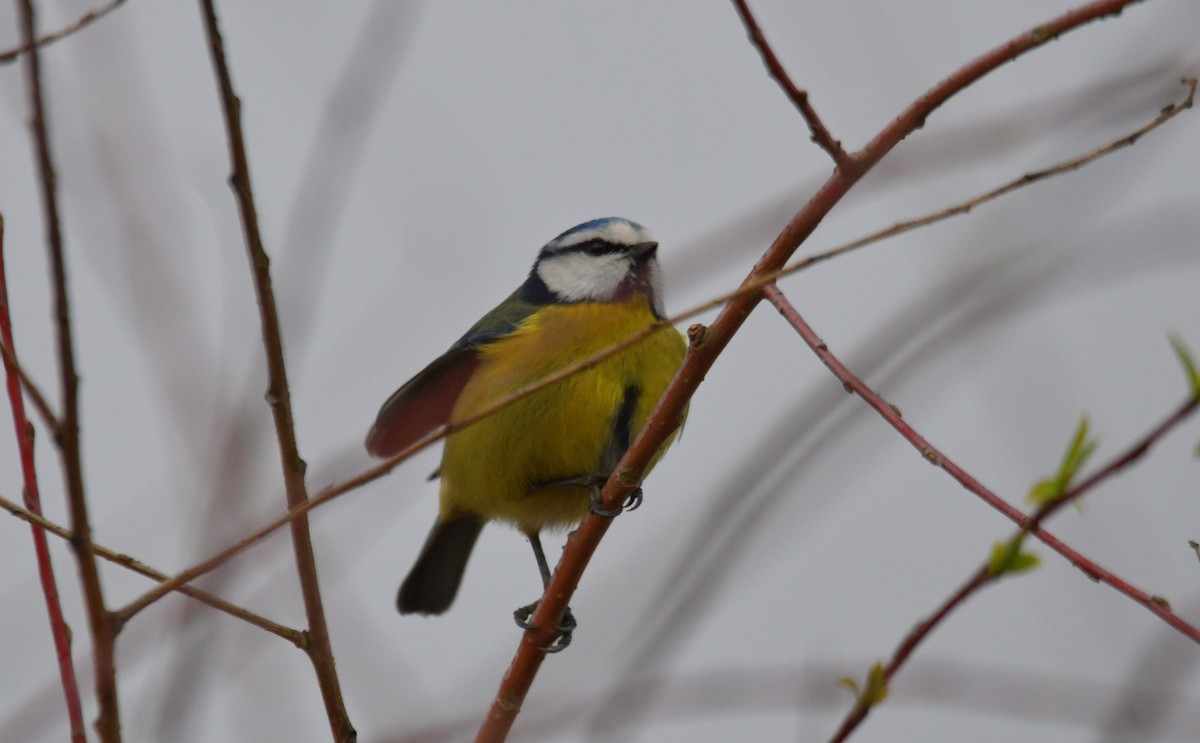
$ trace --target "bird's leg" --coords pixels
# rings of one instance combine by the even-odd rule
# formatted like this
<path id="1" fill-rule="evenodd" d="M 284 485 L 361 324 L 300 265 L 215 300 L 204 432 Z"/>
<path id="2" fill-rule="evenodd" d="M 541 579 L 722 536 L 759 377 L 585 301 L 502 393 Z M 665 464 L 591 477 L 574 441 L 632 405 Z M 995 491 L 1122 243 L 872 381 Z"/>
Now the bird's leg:
<path id="1" fill-rule="evenodd" d="M 620 508 L 614 509 L 608 509 L 603 507 L 601 495 L 603 486 L 608 481 L 608 476 L 594 473 L 542 483 L 532 486 L 536 490 L 575 486 L 588 488 L 590 496 L 589 508 L 590 512 L 603 517 L 613 518 L 625 511 L 635 510 L 643 503 L 643 493 L 640 487 L 634 489 Z"/>
<path id="2" fill-rule="evenodd" d="M 528 536 L 529 540 L 532 547 L 542 580 L 544 589 L 547 589 L 553 574 L 550 569 L 541 544 L 539 534 L 535 533 Z"/>
<path id="3" fill-rule="evenodd" d="M 558 637 L 544 650 L 548 653 L 559 652 L 567 647 L 572 639 L 572 634 L 578 625 L 569 607 L 567 607 L 561 619 L 555 628 L 559 633 Z M 527 535 L 534 553 L 545 590 L 549 585 L 552 575 L 540 541 L 540 537 L 536 532 Z M 519 627 L 527 630 L 535 627 L 529 621 L 540 600 L 525 606 L 521 607 L 514 611 L 514 620 Z"/>

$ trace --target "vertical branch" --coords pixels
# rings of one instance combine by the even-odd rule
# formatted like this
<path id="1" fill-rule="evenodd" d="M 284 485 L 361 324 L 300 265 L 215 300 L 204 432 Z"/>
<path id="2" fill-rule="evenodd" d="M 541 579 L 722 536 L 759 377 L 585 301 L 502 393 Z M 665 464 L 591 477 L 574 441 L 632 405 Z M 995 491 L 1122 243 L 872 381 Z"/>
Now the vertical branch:
<path id="1" fill-rule="evenodd" d="M 231 158 L 230 182 L 237 200 L 260 313 L 261 329 L 268 367 L 269 383 L 266 397 L 274 419 L 289 508 L 296 508 L 308 500 L 305 482 L 306 465 L 298 451 L 277 310 L 271 280 L 268 257 L 261 238 L 251 184 L 240 115 L 240 102 L 233 88 L 213 0 L 201 0 L 204 23 L 215 74 L 218 80 Z M 346 712 L 338 680 L 320 593 L 308 519 L 304 515 L 291 522 L 293 545 L 309 630 L 310 641 L 306 649 L 315 669 L 334 739 L 338 741 L 355 741 L 356 734 Z"/>
<path id="2" fill-rule="evenodd" d="M 41 516 L 40 498 L 34 462 L 34 431 L 25 414 L 20 378 L 17 373 L 16 354 L 8 301 L 4 254 L 4 219 L 0 213 L 0 338 L 7 353 L 4 354 L 7 388 L 21 463 L 26 509 Z M 31 526 L 39 575 L 47 608 L 71 730 L 71 743 L 84 743 L 86 739 L 80 698 L 71 654 L 69 632 L 64 619 L 45 532 L 37 526 Z"/>
<path id="3" fill-rule="evenodd" d="M 29 91 L 37 168 L 41 187 L 47 242 L 51 266 L 62 400 L 61 424 L 56 435 L 67 491 L 72 533 L 71 544 L 76 553 L 93 644 L 94 675 L 99 711 L 97 730 L 102 741 L 120 741 L 120 724 L 114 653 L 119 626 L 106 609 L 95 556 L 92 550 L 92 539 L 83 481 L 79 435 L 78 382 L 74 356 L 64 248 L 56 192 L 56 178 L 51 155 L 41 80 L 40 55 L 36 42 L 36 19 L 32 0 L 18 0 L 17 8 L 21 26 L 22 43 L 29 48 L 24 63 Z"/>

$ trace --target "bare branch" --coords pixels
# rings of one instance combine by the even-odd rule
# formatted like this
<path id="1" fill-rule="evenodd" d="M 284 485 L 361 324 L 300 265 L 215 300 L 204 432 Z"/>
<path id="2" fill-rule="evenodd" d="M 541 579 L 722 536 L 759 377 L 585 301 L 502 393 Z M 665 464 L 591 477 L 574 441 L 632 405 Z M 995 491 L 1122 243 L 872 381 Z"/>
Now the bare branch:
<path id="1" fill-rule="evenodd" d="M 180 586 L 177 591 L 213 608 L 245 621 L 277 636 L 302 649 L 307 645 L 306 637 L 301 631 L 282 625 L 215 596 L 202 590 L 189 586 Z M 71 534 L 69 530 L 49 520 L 30 509 L 24 508 L 0 496 L 0 507 L 35 527 L 35 533 L 49 532 L 65 540 L 70 540 Z M 117 552 L 95 543 L 92 548 L 96 555 L 110 562 L 160 582 L 169 579 L 168 575 L 126 554 Z"/>
<path id="2" fill-rule="evenodd" d="M 1195 399 L 1188 400 L 1132 447 L 1101 470 L 1068 491 L 1061 499 L 1040 508 L 1031 516 L 1027 516 L 970 475 L 909 425 L 895 408 L 842 364 L 776 286 L 763 288 L 764 295 L 779 311 L 820 359 L 847 388 L 861 397 L 918 450 L 923 458 L 943 470 L 963 486 L 1016 524 L 1021 532 L 1031 534 L 1064 557 L 1090 578 L 1107 584 L 1143 606 L 1193 641 L 1200 644 L 1200 630 L 1183 620 L 1154 596 L 1137 588 L 1070 547 L 1040 526 L 1041 521 L 1061 507 L 1144 455 L 1153 444 L 1192 413 L 1200 402 Z"/>
<path id="3" fill-rule="evenodd" d="M 218 81 L 231 159 L 231 183 L 239 208 L 260 315 L 261 329 L 268 367 L 269 383 L 266 397 L 274 419 L 289 509 L 309 501 L 304 478 L 306 466 L 298 451 L 280 329 L 269 267 L 270 262 L 261 238 L 251 184 L 240 114 L 240 102 L 234 90 L 213 0 L 200 0 L 213 68 Z M 315 670 L 335 741 L 356 741 L 356 734 L 346 711 L 337 675 L 322 603 L 309 525 L 306 516 L 291 521 L 292 539 L 311 640 L 306 648 Z"/>
<path id="4" fill-rule="evenodd" d="M 850 169 L 856 166 L 854 158 L 845 151 L 840 142 L 833 137 L 821 120 L 815 109 L 810 103 L 808 93 L 794 84 L 773 51 L 750 9 L 746 0 L 732 0 L 741 17 L 751 41 L 758 50 L 769 73 L 776 81 L 803 117 L 811 132 L 811 140 L 828 153 L 838 169 Z"/>
<path id="5" fill-rule="evenodd" d="M 72 536 L 70 542 L 76 554 L 93 644 L 94 675 L 99 713 L 96 728 L 102 742 L 113 743 L 120 740 L 120 723 L 114 657 L 116 638 L 119 628 L 106 609 L 99 575 L 92 547 L 92 538 L 83 480 L 79 434 L 78 377 L 75 366 L 65 255 L 57 198 L 56 178 L 51 155 L 41 77 L 40 58 L 37 46 L 36 19 L 32 0 L 18 0 L 22 39 L 29 52 L 24 57 L 31 108 L 37 170 L 41 188 L 48 250 L 51 266 L 62 396 L 62 419 L 56 435 L 68 497 Z"/>
<path id="6" fill-rule="evenodd" d="M 125 0 L 111 0 L 108 4 L 97 9 L 89 11 L 79 18 L 76 22 L 61 30 L 44 36 L 37 40 L 36 44 L 26 44 L 0 54 L 0 64 L 5 64 L 13 62 L 21 55 L 29 51 L 35 47 L 40 49 L 71 35 L 103 17 L 125 2 Z"/>
<path id="7" fill-rule="evenodd" d="M 1060 541 L 1040 526 L 1042 521 L 1062 506 L 1092 489 L 1109 477 L 1144 456 L 1153 444 L 1186 419 L 1200 404 L 1200 399 L 1191 398 L 1141 439 L 1099 471 L 1065 493 L 1062 498 L 1041 507 L 1029 518 L 969 475 L 904 421 L 896 408 L 845 367 L 775 285 L 763 288 L 763 294 L 798 333 L 804 341 L 847 389 L 859 395 L 921 453 L 922 457 L 944 470 L 967 489 L 1001 512 L 1019 526 L 1018 534 L 1031 534 L 1058 552 L 1092 579 L 1105 583 L 1137 602 L 1200 645 L 1200 630 L 1180 618 L 1165 601 L 1136 587 Z M 883 678 L 889 682 L 914 650 L 953 610 L 974 593 L 1000 577 L 986 560 L 929 618 L 917 624 L 902 641 L 884 669 Z M 831 741 L 837 743 L 845 740 L 870 712 L 871 704 L 861 698 L 847 715 Z"/>
<path id="8" fill-rule="evenodd" d="M 1181 113 L 1193 107 L 1197 88 L 1197 79 L 1185 78 L 1180 81 L 1189 89 L 1183 101 L 1169 104 L 1160 110 L 1155 119 L 1134 131 L 1086 153 L 1045 168 L 1022 175 L 1002 185 L 941 210 L 898 223 L 837 247 L 805 258 L 775 273 L 768 281 L 766 276 L 761 286 L 773 283 L 775 279 L 790 275 L 818 263 L 867 245 L 960 215 L 966 214 L 975 208 L 1019 189 L 1049 178 L 1075 171 L 1098 159 L 1135 144 L 1141 138 Z"/>
<path id="9" fill-rule="evenodd" d="M 34 458 L 34 429 L 26 417 L 21 385 L 25 378 L 21 374 L 15 351 L 15 345 L 8 299 L 4 251 L 4 218 L 0 213 L 0 339 L 3 351 L 7 390 L 21 463 L 24 501 L 28 509 L 35 514 L 41 514 L 40 494 Z M 69 629 L 64 618 L 56 580 L 45 535 L 40 529 L 32 528 L 32 534 L 39 576 L 46 605 L 59 668 L 60 682 L 64 692 L 73 743 L 86 743 L 86 739 L 81 702 L 71 653 Z"/>

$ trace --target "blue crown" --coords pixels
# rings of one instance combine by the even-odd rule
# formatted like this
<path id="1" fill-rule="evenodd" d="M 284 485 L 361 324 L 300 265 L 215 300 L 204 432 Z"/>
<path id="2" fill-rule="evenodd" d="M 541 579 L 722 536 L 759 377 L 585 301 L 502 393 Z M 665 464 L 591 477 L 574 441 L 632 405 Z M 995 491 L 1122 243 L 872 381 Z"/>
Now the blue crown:
<path id="1" fill-rule="evenodd" d="M 556 242 L 574 233 L 590 229 L 600 228 L 615 223 L 621 223 L 629 225 L 638 230 L 645 230 L 641 225 L 628 219 L 620 217 L 611 216 L 590 220 L 575 226 L 563 232 L 549 242 Z"/>

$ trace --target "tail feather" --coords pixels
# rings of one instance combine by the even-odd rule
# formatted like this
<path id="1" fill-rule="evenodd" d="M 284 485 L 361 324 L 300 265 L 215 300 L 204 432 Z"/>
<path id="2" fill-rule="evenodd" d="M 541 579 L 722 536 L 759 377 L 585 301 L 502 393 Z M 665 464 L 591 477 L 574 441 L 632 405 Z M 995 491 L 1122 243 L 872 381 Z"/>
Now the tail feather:
<path id="1" fill-rule="evenodd" d="M 416 562 L 401 586 L 397 598 L 397 606 L 400 614 L 442 614 L 449 608 L 455 597 L 471 552 L 484 523 L 475 515 L 461 515 L 445 520 L 439 519 L 434 525 Z"/>

